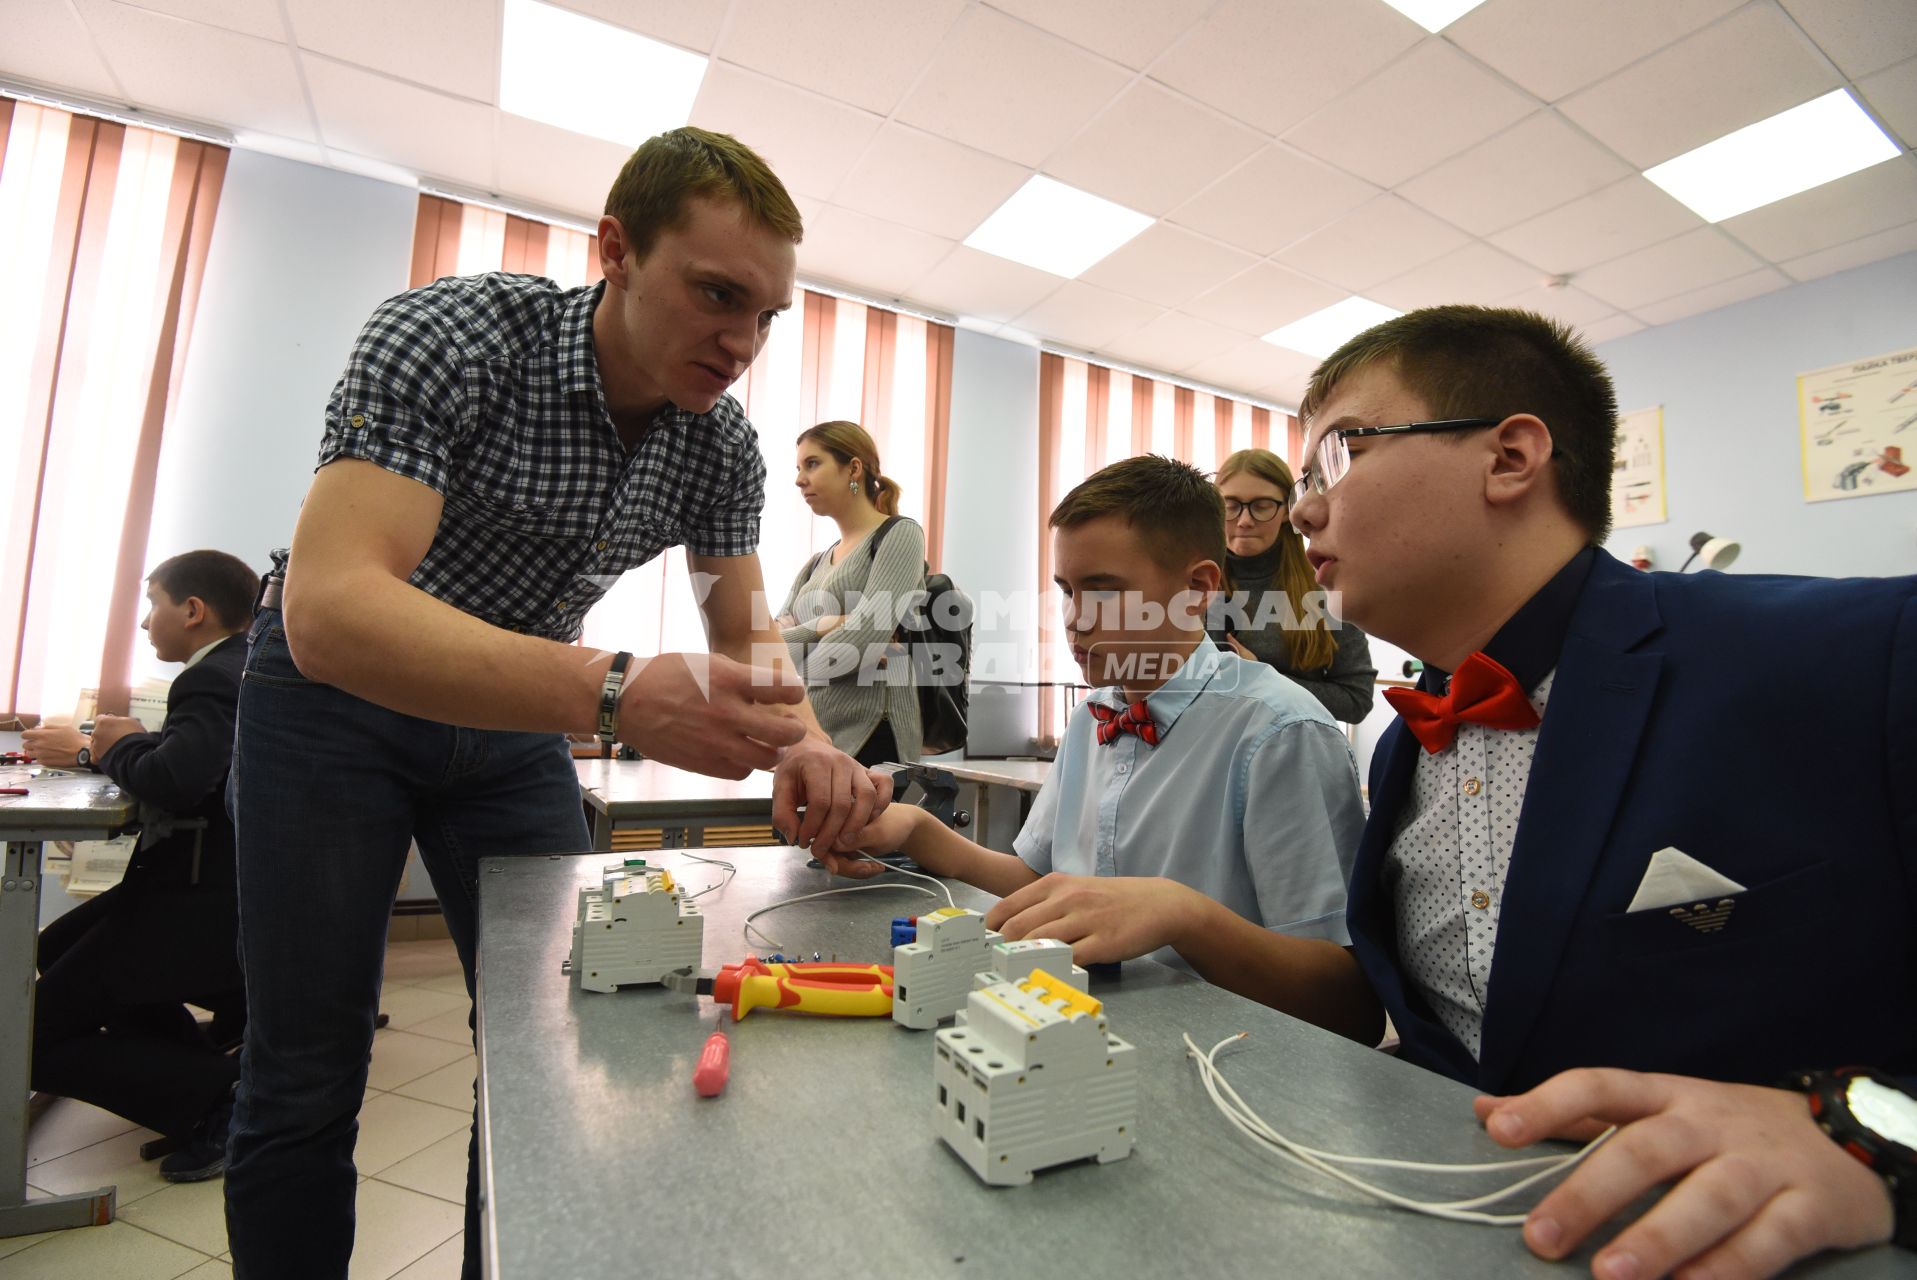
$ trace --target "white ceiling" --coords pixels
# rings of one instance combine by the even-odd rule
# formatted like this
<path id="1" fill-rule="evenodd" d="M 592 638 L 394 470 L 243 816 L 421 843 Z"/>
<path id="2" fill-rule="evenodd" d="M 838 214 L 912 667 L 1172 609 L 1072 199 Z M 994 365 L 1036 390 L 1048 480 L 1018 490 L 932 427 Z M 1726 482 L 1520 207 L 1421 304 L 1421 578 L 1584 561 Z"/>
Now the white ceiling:
<path id="1" fill-rule="evenodd" d="M 1917 248 L 1917 3 L 1887 0 L 1489 0 L 1434 37 L 1378 0 L 571 0 L 566 6 L 711 57 L 692 123 L 733 132 L 768 156 L 808 218 L 800 271 L 816 280 L 1292 405 L 1313 361 L 1257 341 L 1259 335 L 1357 291 L 1400 309 L 1445 301 L 1513 303 L 1551 312 L 1601 341 Z M 592 219 L 627 149 L 505 114 L 496 109 L 501 0 L 0 0 L 0 76 L 226 129 L 243 145 L 359 171 L 393 171 Z M 1906 150 L 1876 167 L 1712 227 L 1642 178 L 1642 169 L 1839 86 L 1849 87 Z M 964 248 L 964 236 L 1036 170 L 1157 217 L 1139 238 L 1071 282 Z"/>

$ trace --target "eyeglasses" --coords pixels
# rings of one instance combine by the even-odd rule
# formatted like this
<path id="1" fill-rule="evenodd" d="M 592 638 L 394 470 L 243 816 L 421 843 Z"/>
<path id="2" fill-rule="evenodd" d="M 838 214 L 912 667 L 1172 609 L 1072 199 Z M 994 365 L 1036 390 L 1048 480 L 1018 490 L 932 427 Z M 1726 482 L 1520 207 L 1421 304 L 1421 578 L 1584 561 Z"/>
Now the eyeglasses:
<path id="1" fill-rule="evenodd" d="M 1369 427 L 1329 430 L 1319 439 L 1306 466 L 1291 490 L 1290 499 L 1294 505 L 1310 493 L 1323 494 L 1343 477 L 1351 464 L 1347 442 L 1348 438 L 1467 430 L 1495 426 L 1505 419 L 1480 417 Z"/>
<path id="2" fill-rule="evenodd" d="M 1283 500 L 1267 497 L 1263 497 L 1247 502 L 1229 498 L 1222 500 L 1227 521 L 1235 521 L 1248 511 L 1254 521 L 1260 523 L 1268 522 L 1275 518 L 1285 504 Z"/>

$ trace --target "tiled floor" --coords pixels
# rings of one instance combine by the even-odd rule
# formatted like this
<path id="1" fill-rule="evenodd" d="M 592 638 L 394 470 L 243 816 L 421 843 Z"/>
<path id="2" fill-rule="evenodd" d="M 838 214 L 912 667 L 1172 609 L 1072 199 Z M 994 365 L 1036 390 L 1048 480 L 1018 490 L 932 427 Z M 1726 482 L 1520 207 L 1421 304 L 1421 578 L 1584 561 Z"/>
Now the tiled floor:
<path id="1" fill-rule="evenodd" d="M 381 1008 L 390 1015 L 390 1026 L 376 1034 L 356 1156 L 360 1178 L 351 1280 L 443 1280 L 459 1276 L 466 1158 L 475 1064 L 466 1020 L 469 1004 L 450 940 L 391 943 Z M 157 1164 L 139 1160 L 138 1146 L 155 1135 L 97 1108 L 62 1098 L 41 1117 L 30 1133 L 28 1183 L 37 1192 L 57 1194 L 118 1185 L 117 1221 L 104 1226 L 0 1240 L 0 1278 L 27 1280 L 217 1280 L 230 1276 L 221 1181 L 171 1185 L 160 1178 Z"/>

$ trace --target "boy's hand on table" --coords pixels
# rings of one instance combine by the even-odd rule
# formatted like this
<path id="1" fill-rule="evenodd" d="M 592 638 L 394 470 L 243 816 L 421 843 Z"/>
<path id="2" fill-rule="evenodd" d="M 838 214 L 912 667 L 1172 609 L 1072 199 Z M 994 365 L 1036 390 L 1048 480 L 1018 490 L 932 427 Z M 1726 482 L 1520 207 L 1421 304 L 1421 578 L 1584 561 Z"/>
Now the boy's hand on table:
<path id="1" fill-rule="evenodd" d="M 1595 1254 L 1591 1272 L 1602 1280 L 1647 1280 L 1672 1273 L 1723 1280 L 1774 1275 L 1802 1257 L 1830 1248 L 1852 1248 L 1888 1240 L 1894 1216 L 1885 1182 L 1841 1148 L 1812 1121 L 1806 1096 L 1791 1091 L 1599 1067 L 1565 1071 L 1520 1096 L 1475 1098 L 1474 1109 L 1495 1141 L 1513 1148 L 1556 1136 L 1585 1141 L 1612 1124 L 1619 1130 L 1531 1211 L 1524 1228 L 1525 1242 L 1539 1256 L 1555 1260 L 1573 1252 L 1600 1225 L 1661 1185 L 1675 1183 L 1653 1207 Z"/>
<path id="2" fill-rule="evenodd" d="M 1072 944 L 1074 961 L 1080 964 L 1108 963 L 1138 957 L 1172 944 L 1186 931 L 1193 910 L 1205 901 L 1195 890 L 1165 878 L 1078 876 L 1051 873 L 1005 897 L 988 912 L 985 925 L 1010 939 L 1041 938 L 1062 940 Z"/>

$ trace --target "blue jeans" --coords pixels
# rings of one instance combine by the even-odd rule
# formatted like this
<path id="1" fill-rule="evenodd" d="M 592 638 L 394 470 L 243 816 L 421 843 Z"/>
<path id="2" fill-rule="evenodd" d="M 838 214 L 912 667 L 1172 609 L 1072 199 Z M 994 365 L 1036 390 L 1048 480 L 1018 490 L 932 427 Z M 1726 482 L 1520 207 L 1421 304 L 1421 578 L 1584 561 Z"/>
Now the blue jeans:
<path id="1" fill-rule="evenodd" d="M 353 1245 L 356 1178 L 353 1154 L 374 1032 L 390 913 L 411 841 L 417 840 L 473 992 L 477 863 L 483 857 L 585 851 L 589 840 L 570 752 L 562 735 L 458 728 L 394 712 L 300 675 L 292 660 L 278 611 L 268 609 L 253 624 L 240 698 L 229 802 L 236 823 L 242 952 L 249 1014 L 225 1182 L 229 1239 L 237 1278 L 345 1277 Z M 475 1166 L 469 1145 L 465 1275 L 476 1277 L 479 1246 Z"/>

